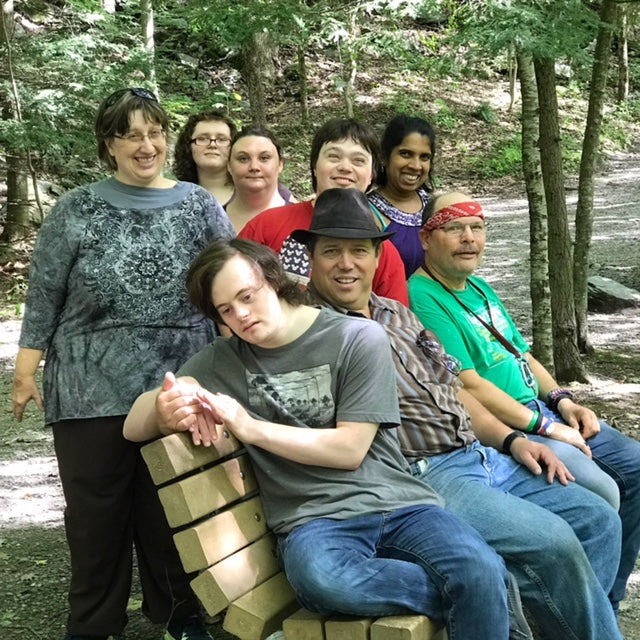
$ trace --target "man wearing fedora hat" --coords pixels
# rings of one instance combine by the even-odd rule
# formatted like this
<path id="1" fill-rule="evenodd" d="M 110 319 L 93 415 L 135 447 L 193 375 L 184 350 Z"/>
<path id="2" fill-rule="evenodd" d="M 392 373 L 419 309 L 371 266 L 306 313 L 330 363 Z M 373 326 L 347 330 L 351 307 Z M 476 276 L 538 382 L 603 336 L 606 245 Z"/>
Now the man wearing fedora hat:
<path id="1" fill-rule="evenodd" d="M 508 568 L 517 579 L 525 607 L 534 619 L 545 640 L 621 638 L 614 613 L 606 595 L 613 584 L 620 551 L 620 521 L 615 511 L 600 497 L 569 481 L 573 478 L 561 461 L 544 445 L 522 437 L 487 411 L 464 389 L 458 378 L 459 362 L 445 353 L 435 334 L 425 330 L 416 316 L 397 302 L 374 295 L 371 288 L 381 241 L 387 234 L 380 232 L 368 213 L 366 197 L 354 190 L 329 190 L 319 196 L 310 228 L 295 230 L 291 236 L 307 246 L 312 270 L 308 293 L 318 301 L 346 314 L 369 318 L 383 325 L 391 341 L 402 422 L 398 433 L 403 453 L 410 463 L 413 474 L 437 489 L 445 499 L 447 508 L 472 525 L 505 560 Z"/>

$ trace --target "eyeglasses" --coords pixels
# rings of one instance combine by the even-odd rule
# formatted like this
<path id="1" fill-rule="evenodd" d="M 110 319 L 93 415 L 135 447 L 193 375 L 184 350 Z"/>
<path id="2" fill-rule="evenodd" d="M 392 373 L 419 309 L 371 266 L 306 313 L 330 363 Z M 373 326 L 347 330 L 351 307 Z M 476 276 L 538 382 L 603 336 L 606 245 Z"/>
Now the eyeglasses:
<path id="1" fill-rule="evenodd" d="M 470 229 L 474 237 L 482 236 L 486 231 L 487 226 L 485 222 L 475 222 L 470 224 L 455 223 L 438 227 L 436 228 L 442 231 L 447 235 L 451 237 L 462 237 L 468 227 Z"/>
<path id="2" fill-rule="evenodd" d="M 230 145 L 231 139 L 227 137 L 212 137 L 201 135 L 203 136 L 198 136 L 190 140 L 190 142 L 198 146 L 209 146 L 213 142 L 217 147 L 222 148 Z"/>
<path id="3" fill-rule="evenodd" d="M 127 143 L 139 145 L 143 142 L 145 138 L 148 138 L 153 145 L 164 141 L 166 135 L 164 129 L 156 129 L 147 133 L 135 132 L 128 133 L 124 135 L 114 135 L 113 137 L 123 140 Z"/>
<path id="4" fill-rule="evenodd" d="M 461 363 L 456 357 L 446 353 L 440 343 L 429 338 L 425 330 L 422 330 L 416 341 L 417 346 L 421 348 L 423 353 L 438 364 L 442 366 L 454 375 L 458 376 L 462 368 Z"/>
<path id="5" fill-rule="evenodd" d="M 132 94 L 138 97 L 155 102 L 158 102 L 157 98 L 154 93 L 146 89 L 139 87 L 132 88 L 127 88 L 116 91 L 107 98 L 105 102 L 105 108 L 108 108 L 114 105 L 125 95 L 130 92 Z"/>

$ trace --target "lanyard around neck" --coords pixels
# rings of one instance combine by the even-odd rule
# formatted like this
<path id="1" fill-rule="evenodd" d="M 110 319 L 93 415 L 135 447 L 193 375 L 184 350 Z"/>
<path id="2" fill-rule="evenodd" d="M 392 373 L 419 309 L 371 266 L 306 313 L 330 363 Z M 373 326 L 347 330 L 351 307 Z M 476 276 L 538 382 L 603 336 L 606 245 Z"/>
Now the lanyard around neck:
<path id="1" fill-rule="evenodd" d="M 430 270 L 425 262 L 422 267 L 427 274 L 455 299 L 462 308 L 477 319 L 493 336 L 497 340 L 513 355 L 518 359 L 522 359 L 523 355 L 514 345 L 491 324 L 487 323 L 483 318 L 464 303 L 455 292 L 435 276 Z M 471 281 L 467 280 L 468 284 L 472 286 L 476 291 L 480 293 L 487 303 L 487 307 L 491 317 L 490 305 L 489 300 L 481 289 Z"/>

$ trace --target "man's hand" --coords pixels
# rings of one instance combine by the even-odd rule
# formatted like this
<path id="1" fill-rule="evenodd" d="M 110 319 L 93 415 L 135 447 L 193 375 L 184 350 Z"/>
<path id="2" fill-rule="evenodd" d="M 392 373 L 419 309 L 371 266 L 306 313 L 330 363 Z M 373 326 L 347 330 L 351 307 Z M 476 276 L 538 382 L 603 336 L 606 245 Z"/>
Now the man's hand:
<path id="1" fill-rule="evenodd" d="M 547 481 L 551 484 L 556 476 L 560 483 L 566 486 L 569 481 L 574 481 L 575 479 L 568 469 L 549 447 L 543 444 L 531 441 L 525 438 L 516 438 L 513 442 L 510 449 L 512 457 L 530 470 L 535 475 L 540 475 L 542 472 L 542 466 L 546 467 L 547 473 Z"/>
<path id="2" fill-rule="evenodd" d="M 21 423 L 25 409 L 29 401 L 33 400 L 40 410 L 44 411 L 44 403 L 35 379 L 35 375 L 23 376 L 15 375 L 13 389 L 13 413 L 16 419 Z"/>
<path id="3" fill-rule="evenodd" d="M 555 422 L 555 429 L 548 437 L 556 440 L 563 441 L 576 447 L 582 451 L 586 455 L 590 458 L 592 458 L 592 453 L 582 434 L 578 429 L 561 423 Z"/>
<path id="4" fill-rule="evenodd" d="M 215 423 L 230 431 L 242 442 L 251 444 L 258 424 L 238 402 L 233 398 L 227 395 L 219 393 L 214 394 L 199 387 L 196 395 L 202 407 Z"/>
<path id="5" fill-rule="evenodd" d="M 195 445 L 210 446 L 218 437 L 218 427 L 213 414 L 208 407 L 202 404 L 196 395 L 203 390 L 195 379 L 187 377 L 176 379 L 173 373 L 167 372 L 162 387 L 156 398 L 156 410 L 160 423 L 160 431 L 165 434 L 181 431 L 190 431 Z"/>
<path id="6" fill-rule="evenodd" d="M 585 440 L 599 433 L 601 429 L 600 424 L 596 415 L 592 410 L 585 407 L 574 402 L 568 398 L 563 398 L 558 404 L 558 410 L 567 424 L 572 428 L 579 431 Z"/>

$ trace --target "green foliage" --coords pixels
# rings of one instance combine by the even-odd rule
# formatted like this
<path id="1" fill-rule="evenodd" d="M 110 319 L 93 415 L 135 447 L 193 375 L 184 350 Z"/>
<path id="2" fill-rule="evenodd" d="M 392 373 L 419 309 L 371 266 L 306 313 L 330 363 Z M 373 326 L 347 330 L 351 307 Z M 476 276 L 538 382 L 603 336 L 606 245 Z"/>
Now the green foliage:
<path id="1" fill-rule="evenodd" d="M 522 169 L 522 141 L 521 134 L 517 133 L 499 141 L 496 145 L 490 148 L 487 153 L 480 156 L 473 157 L 470 161 L 470 165 L 475 172 L 480 176 L 484 178 L 496 178 L 521 173 Z"/>
<path id="2" fill-rule="evenodd" d="M 601 135 L 604 142 L 617 149 L 629 149 L 636 143 L 636 132 L 634 125 L 640 121 L 640 99 L 631 99 L 619 104 L 613 109 L 605 113 L 603 120 Z"/>
<path id="3" fill-rule="evenodd" d="M 435 113 L 431 117 L 432 124 L 436 125 L 439 129 L 450 132 L 454 131 L 459 126 L 462 124 L 462 116 L 459 114 L 442 99 L 438 98 L 434 100 Z"/>

